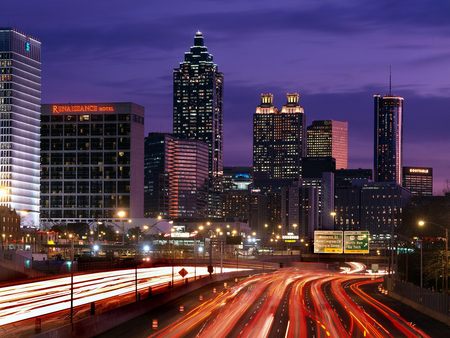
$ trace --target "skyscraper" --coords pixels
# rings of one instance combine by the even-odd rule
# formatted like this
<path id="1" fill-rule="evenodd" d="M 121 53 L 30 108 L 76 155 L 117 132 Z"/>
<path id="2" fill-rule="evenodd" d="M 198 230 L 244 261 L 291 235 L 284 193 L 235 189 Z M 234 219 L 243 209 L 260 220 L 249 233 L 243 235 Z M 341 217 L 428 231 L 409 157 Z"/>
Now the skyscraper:
<path id="1" fill-rule="evenodd" d="M 2 191 L 0 199 L 0 205 L 14 209 L 22 215 L 22 225 L 33 226 L 39 226 L 39 216 L 40 194 L 39 190 L 40 178 L 40 115 L 41 91 L 41 42 L 14 29 L 8 28 L 0 28 L 0 156 L 1 160 L 0 171 L 0 187 Z"/>
<path id="2" fill-rule="evenodd" d="M 41 147 L 41 216 L 43 222 L 87 223 L 94 220 L 111 221 L 118 221 L 118 210 L 125 210 L 126 218 L 143 218 L 143 197 L 144 121 L 144 108 L 134 103 L 125 102 L 117 103 L 42 104 Z"/>
<path id="3" fill-rule="evenodd" d="M 299 103 L 299 93 L 287 94 L 287 102 L 280 111 L 273 105 L 273 94 L 262 94 L 260 105 L 256 109 L 253 119 L 253 166 L 255 187 L 266 190 L 277 189 L 283 186 L 290 185 L 291 182 L 301 177 L 302 168 L 301 164 L 301 160 L 306 154 L 306 121 L 303 107 Z"/>
<path id="4" fill-rule="evenodd" d="M 409 190 L 413 197 L 420 196 L 433 196 L 433 169 L 429 167 L 403 167 L 403 187 Z"/>
<path id="5" fill-rule="evenodd" d="M 315 120 L 307 129 L 307 147 L 308 157 L 333 157 L 336 161 L 336 169 L 347 169 L 348 165 L 348 123 L 344 121 L 326 120 Z"/>
<path id="6" fill-rule="evenodd" d="M 208 211 L 209 217 L 222 217 L 220 196 L 222 189 L 223 161 L 223 74 L 219 72 L 218 67 L 213 61 L 213 55 L 209 53 L 207 48 L 204 44 L 204 39 L 201 32 L 196 32 L 193 45 L 185 55 L 184 60 L 173 72 L 173 133 L 176 138 L 204 141 L 208 146 L 208 166 L 209 178 Z"/>
<path id="7" fill-rule="evenodd" d="M 403 128 L 403 103 L 404 99 L 402 97 L 389 95 L 388 96 L 374 95 L 374 162 L 374 180 L 377 182 L 394 182 L 401 185 L 402 181 L 402 150 Z"/>

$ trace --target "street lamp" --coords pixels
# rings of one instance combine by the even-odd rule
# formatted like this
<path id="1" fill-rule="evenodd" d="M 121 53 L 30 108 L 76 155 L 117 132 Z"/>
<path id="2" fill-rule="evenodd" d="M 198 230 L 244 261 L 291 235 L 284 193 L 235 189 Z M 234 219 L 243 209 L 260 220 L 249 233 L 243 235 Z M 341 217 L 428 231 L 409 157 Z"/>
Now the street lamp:
<path id="1" fill-rule="evenodd" d="M 447 302 L 448 300 L 448 267 L 449 269 L 448 260 L 448 227 L 432 222 L 425 222 L 424 220 L 420 220 L 418 221 L 418 225 L 419 227 L 423 227 L 428 223 L 434 225 L 442 229 L 444 229 L 445 233 L 445 269 L 444 273 L 445 283 L 445 298 Z"/>
<path id="2" fill-rule="evenodd" d="M 122 231 L 122 246 L 124 246 L 125 238 L 125 233 L 124 218 L 127 216 L 126 211 L 122 210 L 120 210 L 117 212 L 117 216 L 121 219 Z"/>

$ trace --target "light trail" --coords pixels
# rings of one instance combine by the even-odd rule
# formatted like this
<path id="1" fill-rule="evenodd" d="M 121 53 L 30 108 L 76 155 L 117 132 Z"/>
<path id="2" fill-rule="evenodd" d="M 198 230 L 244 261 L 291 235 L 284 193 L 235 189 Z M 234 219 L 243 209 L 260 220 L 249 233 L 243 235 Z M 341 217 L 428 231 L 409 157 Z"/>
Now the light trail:
<path id="1" fill-rule="evenodd" d="M 70 277 L 64 277 L 43 281 L 33 282 L 0 288 L 0 326 L 65 310 L 70 309 L 70 296 L 71 292 Z M 135 268 L 115 271 L 93 273 L 74 276 L 73 292 L 74 296 L 74 307 L 114 297 L 121 296 L 135 292 Z M 150 287 L 166 285 L 172 280 L 172 267 L 161 267 L 159 268 L 148 268 L 138 269 L 138 290 L 146 290 Z M 208 276 L 207 267 L 197 267 L 197 276 Z M 174 283 L 184 279 L 175 272 L 183 267 L 175 267 Z M 184 267 L 190 275 L 194 275 L 194 267 Z M 234 268 L 223 268 L 223 273 L 238 271 Z M 243 272 L 249 269 L 238 269 Z"/>

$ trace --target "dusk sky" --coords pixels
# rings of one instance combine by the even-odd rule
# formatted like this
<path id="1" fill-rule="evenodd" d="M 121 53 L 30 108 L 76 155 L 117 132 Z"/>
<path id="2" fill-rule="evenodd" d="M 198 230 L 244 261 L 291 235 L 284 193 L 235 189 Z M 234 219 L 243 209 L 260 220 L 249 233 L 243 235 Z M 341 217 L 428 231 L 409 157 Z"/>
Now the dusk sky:
<path id="1" fill-rule="evenodd" d="M 435 171 L 435 193 L 441 194 L 450 175 L 450 4 L 448 0 L 423 1 L 355 0 L 338 1 L 296 0 L 226 0 L 178 0 L 174 1 L 144 0 L 80 0 L 76 1 L 46 0 L 36 1 L 14 0 L 2 4 L 0 26 L 13 27 L 41 40 L 43 77 L 42 102 L 132 101 L 144 105 L 146 110 L 146 131 L 172 131 L 172 69 L 177 66 L 191 45 L 196 30 L 202 31 L 207 45 L 225 78 L 224 96 L 224 165 L 252 165 L 252 117 L 261 92 L 272 92 L 279 107 L 285 102 L 285 92 L 298 91 L 309 123 L 315 119 L 349 120 L 350 167 L 373 168 L 373 94 L 388 92 L 389 65 L 392 65 L 393 93 L 405 97 L 404 126 L 404 165 L 432 166 Z"/>

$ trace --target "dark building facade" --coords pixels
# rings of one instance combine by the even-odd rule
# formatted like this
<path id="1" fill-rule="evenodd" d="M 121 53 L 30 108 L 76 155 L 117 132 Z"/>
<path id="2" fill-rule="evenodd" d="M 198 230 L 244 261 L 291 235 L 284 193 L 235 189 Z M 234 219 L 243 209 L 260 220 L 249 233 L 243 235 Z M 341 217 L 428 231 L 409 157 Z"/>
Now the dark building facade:
<path id="1" fill-rule="evenodd" d="M 2 244 L 1 248 L 4 249 L 10 244 L 17 242 L 21 236 L 21 232 L 20 225 L 21 220 L 20 216 L 16 211 L 4 206 L 0 206 L 0 233 Z"/>
<path id="2" fill-rule="evenodd" d="M 42 222 L 54 222 L 85 223 L 95 220 L 118 221 L 117 214 L 119 210 L 124 210 L 127 218 L 142 218 L 144 205 L 143 179 L 144 157 L 144 108 L 134 103 L 126 102 L 122 103 L 89 103 L 67 104 L 42 104 L 41 129 L 41 214 Z"/>
<path id="3" fill-rule="evenodd" d="M 429 167 L 403 167 L 403 187 L 409 190 L 413 197 L 424 196 L 433 196 L 433 169 Z"/>
<path id="4" fill-rule="evenodd" d="M 333 157 L 336 161 L 336 169 L 347 169 L 348 165 L 348 123 L 344 121 L 326 120 L 315 120 L 307 129 L 307 147 L 308 157 Z"/>
<path id="5" fill-rule="evenodd" d="M 411 195 L 409 191 L 394 183 L 384 182 L 377 182 L 361 183 L 361 182 L 350 186 L 338 188 L 335 204 L 335 217 L 336 229 L 341 230 L 368 230 L 375 242 L 382 242 L 390 237 L 391 233 L 395 231 L 402 223 L 402 216 L 403 210 L 410 200 Z"/>
<path id="6" fill-rule="evenodd" d="M 149 133 L 144 142 L 144 213 L 146 217 L 156 217 L 160 215 L 164 217 L 168 217 L 168 212 L 169 208 L 168 201 L 169 197 L 168 193 L 168 177 L 166 167 L 166 157 L 168 144 L 173 138 L 171 134 L 167 133 Z"/>
<path id="7" fill-rule="evenodd" d="M 145 139 L 144 176 L 145 214 L 150 217 L 162 216 L 173 219 L 201 219 L 207 217 L 208 162 L 208 147 L 206 143 L 194 140 L 179 139 L 168 133 L 150 133 Z"/>
<path id="8" fill-rule="evenodd" d="M 313 232 L 319 222 L 318 203 L 319 203 L 318 190 L 316 187 L 308 186 L 303 186 L 299 181 L 288 187 L 282 187 L 281 210 L 281 222 L 284 234 L 293 233 L 301 238 L 313 238 Z"/>
<path id="9" fill-rule="evenodd" d="M 262 94 L 260 105 L 256 109 L 253 119 L 253 157 L 254 183 L 255 187 L 264 190 L 275 190 L 279 189 L 283 186 L 289 186 L 292 182 L 301 178 L 302 169 L 301 162 L 302 157 L 306 156 L 306 121 L 303 107 L 299 103 L 299 94 L 295 93 L 291 94 L 287 94 L 287 102 L 280 111 L 273 105 L 273 94 Z"/>
<path id="10" fill-rule="evenodd" d="M 396 96 L 388 96 L 374 95 L 374 180 L 377 182 L 393 182 L 400 185 L 402 184 L 402 168 L 403 146 L 403 98 Z"/>
<path id="11" fill-rule="evenodd" d="M 335 185 L 336 189 L 347 186 L 351 186 L 359 182 L 364 183 L 368 183 L 366 182 L 372 181 L 372 169 L 364 169 L 358 168 L 360 169 L 344 169 L 336 170 L 335 175 Z"/>
<path id="12" fill-rule="evenodd" d="M 8 28 L 0 28 L 0 110 L 1 144 L 0 155 L 1 159 L 0 174 L 0 186 L 5 190 L 0 200 L 0 205 L 18 211 L 22 217 L 22 225 L 35 227 L 39 227 L 40 197 L 39 185 L 40 181 L 40 115 L 41 93 L 41 42 L 14 29 Z"/>
<path id="13" fill-rule="evenodd" d="M 179 67 L 174 69 L 173 74 L 173 133 L 176 138 L 204 141 L 208 146 L 208 168 L 209 176 L 208 217 L 218 218 L 222 217 L 221 201 L 223 166 L 223 74 L 219 72 L 218 67 L 213 61 L 213 57 L 204 44 L 204 39 L 201 32 L 197 32 L 194 39 L 194 44 L 186 54 Z"/>

